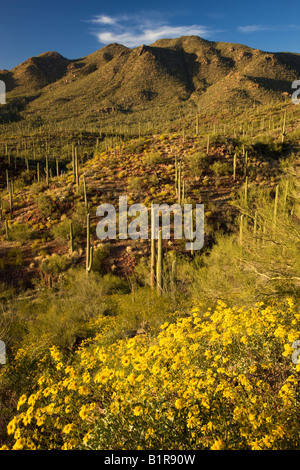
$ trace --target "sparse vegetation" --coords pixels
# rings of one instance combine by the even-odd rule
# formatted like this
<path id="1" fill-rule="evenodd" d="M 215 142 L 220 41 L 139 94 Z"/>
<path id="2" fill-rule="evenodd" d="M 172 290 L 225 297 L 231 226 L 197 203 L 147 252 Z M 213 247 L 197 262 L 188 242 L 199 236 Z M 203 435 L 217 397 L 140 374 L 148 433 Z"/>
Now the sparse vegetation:
<path id="1" fill-rule="evenodd" d="M 299 449 L 299 365 L 291 363 L 292 342 L 300 337 L 299 297 L 300 267 L 299 248 L 299 108 L 283 100 L 281 92 L 270 95 L 268 89 L 251 85 L 252 107 L 233 101 L 232 87 L 226 88 L 216 111 L 208 112 L 213 83 L 199 101 L 195 129 L 195 108 L 180 81 L 161 81 L 157 93 L 141 93 L 135 101 L 116 105 L 120 96 L 132 97 L 132 89 L 122 90 L 106 83 L 107 102 L 97 100 L 98 115 L 88 107 L 83 118 L 78 112 L 83 97 L 70 98 L 81 82 L 93 83 L 93 76 L 103 65 L 117 77 L 119 60 L 126 69 L 130 55 L 155 52 L 158 61 L 165 45 L 175 50 L 179 40 L 161 40 L 155 48 L 128 49 L 115 44 L 78 61 L 77 79 L 66 85 L 63 98 L 60 82 L 73 62 L 56 55 L 61 71 L 52 77 L 58 87 L 47 110 L 45 104 L 54 89 L 51 84 L 34 100 L 17 104 L 18 88 L 12 90 L 0 124 L 0 287 L 0 336 L 7 344 L 7 365 L 0 369 L 0 444 L 3 449 Z M 118 207 L 119 195 L 128 194 L 128 206 L 138 201 L 150 207 L 151 203 L 205 203 L 205 242 L 201 251 L 186 252 L 183 240 L 133 240 L 121 238 L 100 242 L 96 235 L 96 207 L 105 201 Z M 209 57 L 234 57 L 249 51 L 243 45 L 230 52 L 225 44 L 212 45 L 198 38 L 181 39 L 184 48 L 197 47 Z M 258 51 L 246 60 L 256 70 L 265 53 Z M 25 118 L 37 105 L 42 109 L 40 119 Z M 24 68 L 19 91 L 28 87 Z M 240 91 L 250 86 L 248 78 L 241 79 Z M 84 99 L 86 104 L 95 91 L 92 85 Z M 29 85 L 38 90 L 41 84 L 37 78 Z M 229 77 L 236 90 L 236 73 Z M 275 54 L 272 69 L 278 67 Z M 238 70 L 243 71 L 243 55 Z M 57 123 L 47 118 L 55 114 Z M 161 103 L 159 112 L 155 109 L 157 101 Z"/>

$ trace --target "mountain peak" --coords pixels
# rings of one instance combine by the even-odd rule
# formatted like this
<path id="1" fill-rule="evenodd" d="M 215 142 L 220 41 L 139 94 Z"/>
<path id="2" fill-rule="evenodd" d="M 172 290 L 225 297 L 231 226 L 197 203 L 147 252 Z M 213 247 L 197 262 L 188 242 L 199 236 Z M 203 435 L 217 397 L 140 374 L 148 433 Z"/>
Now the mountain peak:
<path id="1" fill-rule="evenodd" d="M 34 113 L 37 108 L 41 114 L 47 115 L 57 113 L 57 103 L 64 103 L 60 110 L 63 119 L 76 111 L 94 119 L 102 110 L 113 109 L 119 112 L 130 112 L 142 106 L 158 105 L 162 106 L 175 105 L 190 101 L 208 109 L 215 107 L 235 105 L 238 99 L 241 105 L 257 103 L 272 99 L 282 99 L 282 92 L 290 92 L 291 82 L 300 76 L 300 58 L 299 54 L 268 53 L 239 44 L 209 41 L 194 35 L 168 39 L 160 39 L 150 45 L 143 44 L 135 48 L 130 48 L 118 43 L 111 43 L 89 55 L 78 59 L 68 60 L 56 51 L 49 51 L 29 59 L 8 72 L 1 72 L 0 77 L 9 84 L 7 98 L 23 95 L 34 96 L 24 111 Z"/>

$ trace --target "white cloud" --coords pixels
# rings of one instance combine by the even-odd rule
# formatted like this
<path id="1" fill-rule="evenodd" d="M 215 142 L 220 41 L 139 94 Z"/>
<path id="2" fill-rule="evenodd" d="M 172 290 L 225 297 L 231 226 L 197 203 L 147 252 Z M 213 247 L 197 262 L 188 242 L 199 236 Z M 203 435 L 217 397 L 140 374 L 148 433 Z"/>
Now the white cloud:
<path id="1" fill-rule="evenodd" d="M 116 23 L 116 19 L 113 18 L 109 16 L 104 15 L 100 15 L 91 20 L 91 22 L 95 23 L 104 24 L 108 24 L 112 25 Z"/>
<path id="2" fill-rule="evenodd" d="M 100 15 L 91 20 L 91 23 L 96 24 L 98 28 L 93 30 L 93 34 L 97 37 L 98 41 L 103 44 L 107 44 L 115 42 L 122 44 L 128 47 L 135 47 L 144 44 L 150 44 L 159 39 L 168 38 L 173 38 L 181 36 L 195 35 L 207 38 L 216 32 L 206 26 L 196 24 L 192 25 L 173 26 L 152 14 L 147 16 L 131 15 L 133 16 L 124 15 L 113 17 L 106 15 Z"/>
<path id="3" fill-rule="evenodd" d="M 270 28 L 260 25 L 249 25 L 245 26 L 242 26 L 238 27 L 238 30 L 241 32 L 246 33 L 250 33 L 260 31 L 265 31 L 269 29 Z"/>
<path id="4" fill-rule="evenodd" d="M 240 32 L 245 33 L 250 33 L 262 31 L 285 32 L 291 31 L 298 30 L 300 29 L 300 26 L 291 24 L 292 25 L 272 25 L 274 26 L 268 25 L 262 25 L 259 24 L 255 25 L 240 26 L 237 28 Z"/>

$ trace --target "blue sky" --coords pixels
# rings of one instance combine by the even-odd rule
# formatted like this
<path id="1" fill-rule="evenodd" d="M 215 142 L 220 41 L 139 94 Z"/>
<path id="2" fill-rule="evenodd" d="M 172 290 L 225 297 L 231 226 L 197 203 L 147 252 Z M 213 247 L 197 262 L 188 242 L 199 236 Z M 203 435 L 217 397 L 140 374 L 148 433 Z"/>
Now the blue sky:
<path id="1" fill-rule="evenodd" d="M 56 51 L 70 59 L 78 58 L 89 54 L 109 43 L 116 42 L 132 47 L 144 44 L 150 44 L 161 38 L 168 38 L 194 34 L 213 41 L 236 42 L 267 51 L 287 51 L 300 53 L 300 20 L 295 3 L 287 3 L 277 0 L 228 1 L 176 0 L 153 0 L 147 5 L 135 0 L 124 2 L 119 1 L 85 0 L 54 0 L 47 2 L 40 0 L 3 0 L 0 4 L 0 69 L 10 69 L 30 57 L 51 50 Z"/>

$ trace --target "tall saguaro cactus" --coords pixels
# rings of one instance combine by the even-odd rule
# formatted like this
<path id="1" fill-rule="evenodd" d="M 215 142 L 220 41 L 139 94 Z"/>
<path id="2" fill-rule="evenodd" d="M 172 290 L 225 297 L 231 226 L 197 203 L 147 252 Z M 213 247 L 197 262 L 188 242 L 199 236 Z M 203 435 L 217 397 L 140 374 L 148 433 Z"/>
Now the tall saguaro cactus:
<path id="1" fill-rule="evenodd" d="M 91 270 L 93 261 L 93 247 L 91 247 L 90 240 L 90 215 L 88 212 L 87 217 L 87 238 L 86 257 L 86 271 L 87 275 Z"/>
<path id="2" fill-rule="evenodd" d="M 248 177 L 246 177 L 245 181 L 244 192 L 245 206 L 249 205 L 248 204 Z"/>
<path id="3" fill-rule="evenodd" d="M 177 191 L 178 203 L 181 204 L 181 199 L 182 183 L 182 179 L 181 160 L 179 164 L 179 165 L 177 181 Z"/>
<path id="4" fill-rule="evenodd" d="M 84 200 L 85 208 L 88 209 L 87 193 L 86 182 L 84 174 L 83 177 L 83 184 L 84 196 Z"/>
<path id="5" fill-rule="evenodd" d="M 274 205 L 273 220 L 274 224 L 276 223 L 278 207 L 278 201 L 279 189 L 279 185 L 276 186 L 275 198 Z"/>
<path id="6" fill-rule="evenodd" d="M 159 229 L 158 240 L 157 258 L 156 271 L 157 289 L 157 293 L 162 296 L 162 292 L 163 284 L 162 286 L 163 278 L 162 280 L 163 263 L 162 242 L 162 229 Z"/>
<path id="7" fill-rule="evenodd" d="M 210 144 L 210 137 L 208 133 L 207 140 L 207 145 L 206 152 L 208 156 Z"/>
<path id="8" fill-rule="evenodd" d="M 49 186 L 49 169 L 48 154 L 46 154 L 46 165 L 45 169 L 46 177 L 46 185 Z"/>
<path id="9" fill-rule="evenodd" d="M 283 144 L 285 139 L 286 133 L 286 110 L 283 117 L 282 132 L 281 137 L 281 141 Z"/>
<path id="10" fill-rule="evenodd" d="M 70 223 L 70 250 L 72 254 L 74 250 L 74 242 L 73 227 L 72 220 Z"/>
<path id="11" fill-rule="evenodd" d="M 235 182 L 236 176 L 236 153 L 234 154 L 233 163 L 233 179 Z"/>
<path id="12" fill-rule="evenodd" d="M 155 238 L 151 238 L 151 250 L 150 269 L 150 281 L 151 289 L 154 290 L 155 286 L 156 277 L 155 274 L 155 267 L 156 255 L 156 251 Z"/>
<path id="13" fill-rule="evenodd" d="M 10 180 L 9 185 L 9 203 L 10 209 L 12 212 L 13 204 L 12 188 L 12 183 Z"/>
<path id="14" fill-rule="evenodd" d="M 241 214 L 240 219 L 240 225 L 239 238 L 239 242 L 242 247 L 243 244 L 243 234 L 244 220 L 244 216 L 245 215 Z"/>
<path id="15" fill-rule="evenodd" d="M 75 180 L 77 188 L 78 188 L 79 184 L 79 175 L 78 158 L 78 151 L 76 146 L 75 148 L 75 160 L 74 164 L 75 168 Z"/>

